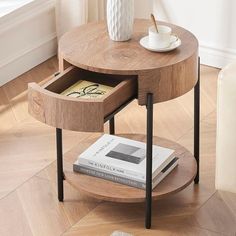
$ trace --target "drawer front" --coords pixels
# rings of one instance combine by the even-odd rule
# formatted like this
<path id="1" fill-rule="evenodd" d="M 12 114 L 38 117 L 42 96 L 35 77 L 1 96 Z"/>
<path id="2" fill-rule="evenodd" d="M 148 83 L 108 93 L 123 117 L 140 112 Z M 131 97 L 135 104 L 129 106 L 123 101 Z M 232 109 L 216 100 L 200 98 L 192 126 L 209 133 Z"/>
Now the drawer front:
<path id="1" fill-rule="evenodd" d="M 59 94 L 61 91 L 69 86 L 77 80 L 84 79 L 89 76 L 93 77 L 94 74 L 72 67 L 67 70 L 63 73 L 49 81 L 45 86 L 41 87 L 35 83 L 30 83 L 28 86 L 28 93 L 29 113 L 36 119 L 44 123 L 57 128 L 85 132 L 103 132 L 104 128 L 104 118 L 130 99 L 134 97 L 137 91 L 136 79 L 129 78 L 119 81 L 115 81 L 115 85 L 111 91 L 101 99 L 85 99 L 68 97 Z M 118 78 L 110 78 L 114 80 Z M 111 84 L 111 81 L 107 82 Z"/>
<path id="2" fill-rule="evenodd" d="M 42 122 L 49 125 L 54 127 L 76 131 L 99 132 L 103 131 L 104 118 L 103 117 L 103 102 L 83 102 L 71 100 L 66 97 L 61 96 L 48 91 L 42 88 L 36 84 L 32 83 L 33 84 L 29 84 L 28 98 L 29 104 L 29 112 L 33 117 Z"/>
<path id="3" fill-rule="evenodd" d="M 106 116 L 112 113 L 113 111 L 132 98 L 133 98 L 136 93 L 135 91 L 137 91 L 137 87 L 132 79 L 127 80 L 123 81 L 113 90 L 112 95 L 109 95 L 105 98 L 104 99 L 103 106 L 104 104 L 104 116 Z"/>

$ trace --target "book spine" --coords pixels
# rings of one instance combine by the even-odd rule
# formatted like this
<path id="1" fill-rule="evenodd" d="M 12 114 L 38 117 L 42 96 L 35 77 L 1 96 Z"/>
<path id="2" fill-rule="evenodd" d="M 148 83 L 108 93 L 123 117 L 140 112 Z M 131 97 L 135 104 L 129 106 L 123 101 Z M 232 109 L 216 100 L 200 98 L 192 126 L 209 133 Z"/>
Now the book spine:
<path id="1" fill-rule="evenodd" d="M 171 165 L 164 171 L 166 172 L 161 172 L 161 176 L 160 174 L 159 176 L 154 182 L 152 187 L 154 188 L 169 174 L 170 174 L 171 171 L 176 167 L 177 167 L 178 163 L 178 158 L 175 158 L 172 162 L 174 163 L 170 163 Z"/>
<path id="2" fill-rule="evenodd" d="M 78 172 L 92 176 L 100 178 L 114 182 L 126 185 L 137 188 L 144 189 L 146 188 L 146 185 L 144 183 L 134 180 L 133 180 L 126 178 L 114 175 L 109 173 L 105 173 L 101 171 L 97 170 L 87 167 L 82 166 L 75 164 L 73 166 L 73 170 L 76 172 Z"/>
<path id="3" fill-rule="evenodd" d="M 81 165 L 93 168 L 95 168 L 103 172 L 104 171 L 108 172 L 112 174 L 114 173 L 120 175 L 122 175 L 128 178 L 133 178 L 137 180 L 144 181 L 145 181 L 145 175 L 142 174 L 137 172 L 129 171 L 126 170 L 122 168 L 118 168 L 114 166 L 106 164 L 102 164 L 94 161 L 88 160 L 85 159 L 80 157 L 78 160 L 79 160 L 79 164 L 81 164 Z"/>

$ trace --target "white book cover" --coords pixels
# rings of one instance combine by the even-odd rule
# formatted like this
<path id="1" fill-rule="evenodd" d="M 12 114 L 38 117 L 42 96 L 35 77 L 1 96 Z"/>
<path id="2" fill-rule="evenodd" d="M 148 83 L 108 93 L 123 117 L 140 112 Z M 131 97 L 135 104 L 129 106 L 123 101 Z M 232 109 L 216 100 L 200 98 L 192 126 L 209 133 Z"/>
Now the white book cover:
<path id="1" fill-rule="evenodd" d="M 111 173 L 116 173 L 128 177 L 134 178 L 138 180 L 145 180 L 146 172 L 146 144 L 142 142 L 136 141 L 121 137 L 105 134 L 100 138 L 79 156 L 78 163 L 84 166 L 92 167 L 99 170 L 105 170 Z M 152 170 L 153 178 L 160 173 L 163 168 L 174 158 L 173 154 L 174 150 L 154 145 L 153 146 L 153 166 Z"/>

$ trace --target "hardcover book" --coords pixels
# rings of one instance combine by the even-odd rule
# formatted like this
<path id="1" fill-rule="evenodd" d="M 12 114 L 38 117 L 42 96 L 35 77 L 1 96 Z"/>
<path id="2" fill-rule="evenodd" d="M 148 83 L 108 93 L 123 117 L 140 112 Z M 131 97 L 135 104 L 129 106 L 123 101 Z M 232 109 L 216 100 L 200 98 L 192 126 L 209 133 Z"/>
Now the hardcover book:
<path id="1" fill-rule="evenodd" d="M 121 137 L 105 134 L 100 138 L 79 156 L 77 164 L 83 167 L 87 167 L 91 169 L 95 169 L 104 173 L 111 174 L 130 179 L 143 182 L 145 181 L 146 171 L 146 144 L 142 142 L 136 141 Z M 153 146 L 153 164 L 152 175 L 154 179 L 175 157 L 174 155 L 174 150 L 154 145 Z"/>
<path id="2" fill-rule="evenodd" d="M 103 171 L 90 167 L 79 165 L 78 160 L 74 163 L 73 168 L 74 172 L 78 172 L 92 176 L 115 182 L 137 188 L 144 189 L 146 188 L 146 183 L 143 179 L 143 181 L 136 180 L 131 178 L 127 178 L 121 175 L 114 173 L 113 174 L 103 170 Z M 178 159 L 176 156 L 167 166 L 163 168 L 159 174 L 154 178 L 153 177 L 152 186 L 153 190 L 171 171 L 178 165 Z"/>
<path id="3" fill-rule="evenodd" d="M 84 80 L 81 80 L 71 86 L 61 93 L 63 95 L 76 98 L 92 99 L 101 98 L 106 94 L 114 88 L 106 85 L 105 85 Z"/>

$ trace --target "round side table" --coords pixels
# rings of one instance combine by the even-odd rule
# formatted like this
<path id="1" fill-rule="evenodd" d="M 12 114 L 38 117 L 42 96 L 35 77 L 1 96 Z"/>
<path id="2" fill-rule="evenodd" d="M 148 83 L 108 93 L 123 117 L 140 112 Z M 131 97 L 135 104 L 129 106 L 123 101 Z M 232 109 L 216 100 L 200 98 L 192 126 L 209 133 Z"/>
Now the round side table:
<path id="1" fill-rule="evenodd" d="M 105 22 L 92 23 L 78 27 L 64 35 L 59 42 L 59 65 L 61 77 L 54 79 L 41 89 L 31 83 L 29 95 L 30 113 L 37 119 L 56 128 L 57 142 L 58 199 L 62 202 L 64 197 L 63 186 L 63 180 L 66 180 L 81 191 L 91 196 L 108 201 L 121 202 L 146 202 L 146 228 L 151 228 L 151 219 L 152 201 L 180 191 L 194 181 L 199 183 L 199 124 L 200 102 L 200 61 L 198 55 L 198 41 L 192 33 L 180 27 L 162 22 L 172 28 L 174 33 L 178 35 L 182 42 L 180 47 L 170 52 L 164 53 L 156 53 L 148 51 L 140 46 L 139 41 L 146 34 L 151 23 L 147 20 L 135 20 L 132 40 L 125 42 L 114 42 L 109 39 Z M 88 140 L 82 142 L 72 150 L 65 154 L 63 163 L 62 140 L 62 128 L 78 131 L 91 131 L 85 123 L 90 121 L 93 131 L 101 131 L 101 122 L 110 121 L 110 133 L 115 135 L 115 123 L 114 116 L 133 99 L 137 99 L 139 105 L 145 105 L 147 109 L 147 127 L 146 136 L 135 134 L 122 136 L 141 141 L 146 141 L 146 190 L 142 190 L 82 174 L 73 172 L 72 166 L 77 157 L 81 153 L 100 136 L 96 134 Z M 153 104 L 167 101 L 183 95 L 194 88 L 194 156 L 181 145 L 165 139 L 153 137 Z M 61 90 L 63 84 L 68 84 L 75 68 L 80 71 L 77 75 L 82 76 L 87 74 L 92 75 L 99 79 L 105 77 L 107 82 L 115 83 L 116 79 L 129 78 L 131 82 L 117 86 L 109 103 L 104 100 L 94 105 L 93 107 L 78 100 L 66 99 L 55 93 Z M 176 156 L 180 158 L 178 167 L 173 170 L 156 188 L 152 190 L 152 143 L 174 149 Z M 92 118 L 87 117 L 79 118 L 83 125 L 73 119 L 69 113 L 88 110 L 92 114 L 94 107 L 98 117 L 105 118 L 95 126 L 96 121 L 91 122 Z M 73 69 L 65 69 L 69 66 L 73 65 Z M 59 115 L 56 119 L 51 113 Z M 122 97 L 127 97 L 125 101 L 121 101 Z"/>

